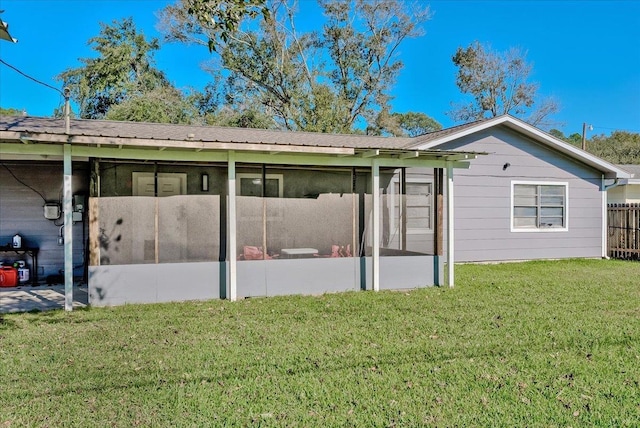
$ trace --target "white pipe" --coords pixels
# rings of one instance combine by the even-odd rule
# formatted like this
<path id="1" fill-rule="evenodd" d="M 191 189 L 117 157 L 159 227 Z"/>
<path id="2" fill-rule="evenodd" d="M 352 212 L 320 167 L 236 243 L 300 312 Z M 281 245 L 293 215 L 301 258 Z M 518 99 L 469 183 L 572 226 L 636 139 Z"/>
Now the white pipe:
<path id="1" fill-rule="evenodd" d="M 448 283 L 449 287 L 454 287 L 454 263 L 455 259 L 454 254 L 454 188 L 453 169 L 450 163 L 447 161 L 447 255 L 448 277 Z"/>
<path id="2" fill-rule="evenodd" d="M 607 195 L 607 187 L 605 183 L 604 173 L 601 178 L 601 212 L 602 218 L 601 225 L 602 229 L 601 236 L 601 258 L 608 258 L 607 238 L 608 232 L 608 218 Z M 616 179 L 614 184 L 617 185 L 618 179 Z"/>
<path id="3" fill-rule="evenodd" d="M 606 185 L 604 176 L 603 174 L 602 183 L 602 187 L 605 192 L 611 189 L 622 185 L 626 185 L 628 182 L 628 180 L 622 180 L 618 178 L 615 178 L 613 183 L 609 185 Z"/>

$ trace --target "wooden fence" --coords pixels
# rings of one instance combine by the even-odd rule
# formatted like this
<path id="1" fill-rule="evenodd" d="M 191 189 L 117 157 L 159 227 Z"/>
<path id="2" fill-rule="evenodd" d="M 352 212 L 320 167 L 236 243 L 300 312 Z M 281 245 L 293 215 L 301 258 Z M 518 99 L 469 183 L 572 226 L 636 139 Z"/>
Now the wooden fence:
<path id="1" fill-rule="evenodd" d="M 628 203 L 626 204 L 608 204 L 608 253 L 611 258 L 634 260 L 640 260 L 640 203 Z"/>

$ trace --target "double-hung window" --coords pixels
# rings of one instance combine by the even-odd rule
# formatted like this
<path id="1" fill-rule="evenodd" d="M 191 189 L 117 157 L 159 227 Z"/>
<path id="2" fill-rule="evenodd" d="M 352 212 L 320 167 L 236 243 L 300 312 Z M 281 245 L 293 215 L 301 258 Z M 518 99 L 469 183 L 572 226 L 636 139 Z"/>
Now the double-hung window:
<path id="1" fill-rule="evenodd" d="M 393 210 L 393 214 L 390 225 L 392 230 L 399 228 L 404 214 L 405 217 L 407 234 L 423 234 L 432 231 L 433 200 L 432 193 L 433 183 L 424 177 L 408 177 L 405 186 L 406 194 L 402 196 L 400 188 L 400 183 L 398 179 L 394 179 L 393 192 L 400 198 L 394 203 Z M 404 197 L 404 203 L 401 201 Z"/>
<path id="2" fill-rule="evenodd" d="M 555 182 L 512 182 L 511 231 L 568 231 L 568 184 Z"/>

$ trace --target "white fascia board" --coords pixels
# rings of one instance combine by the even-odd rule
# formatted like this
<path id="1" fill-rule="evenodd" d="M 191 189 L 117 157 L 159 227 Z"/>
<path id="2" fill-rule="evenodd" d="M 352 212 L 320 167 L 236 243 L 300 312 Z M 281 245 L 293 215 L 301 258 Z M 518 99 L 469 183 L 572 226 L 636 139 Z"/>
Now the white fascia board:
<path id="1" fill-rule="evenodd" d="M 440 145 L 481 131 L 502 124 L 545 145 L 565 154 L 602 172 L 607 173 L 606 178 L 631 178 L 632 174 L 600 158 L 561 140 L 523 121 L 507 115 L 503 115 L 484 121 L 455 133 L 450 134 L 416 147 L 415 148 L 424 150 L 433 149 Z"/>

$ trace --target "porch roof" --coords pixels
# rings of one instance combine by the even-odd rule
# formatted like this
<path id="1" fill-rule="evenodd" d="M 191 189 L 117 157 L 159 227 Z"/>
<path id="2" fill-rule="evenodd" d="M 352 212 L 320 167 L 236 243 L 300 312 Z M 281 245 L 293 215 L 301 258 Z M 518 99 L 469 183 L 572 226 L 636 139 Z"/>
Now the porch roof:
<path id="1" fill-rule="evenodd" d="M 71 143 L 78 145 L 119 148 L 128 147 L 140 149 L 183 151 L 208 151 L 231 150 L 267 153 L 294 153 L 368 157 L 384 156 L 388 158 L 409 159 L 426 158 L 436 160 L 456 161 L 473 159 L 481 153 L 435 149 L 418 149 L 410 147 L 415 140 L 407 137 L 388 137 L 347 134 L 333 134 L 208 126 L 182 125 L 79 119 L 70 119 L 70 131 L 67 135 L 64 119 L 36 117 L 2 116 L 0 120 L 0 139 L 4 142 L 50 144 Z"/>

